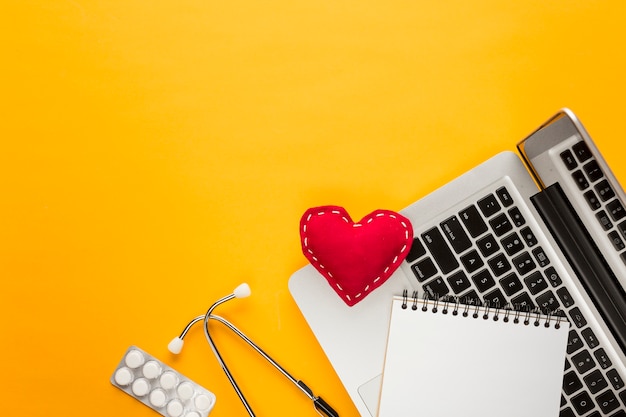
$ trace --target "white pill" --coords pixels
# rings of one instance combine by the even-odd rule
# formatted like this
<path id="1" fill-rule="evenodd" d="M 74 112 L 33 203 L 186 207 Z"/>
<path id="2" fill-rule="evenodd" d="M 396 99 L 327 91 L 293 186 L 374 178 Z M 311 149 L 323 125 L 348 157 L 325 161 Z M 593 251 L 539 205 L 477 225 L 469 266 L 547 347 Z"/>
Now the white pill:
<path id="1" fill-rule="evenodd" d="M 144 378 L 140 378 L 136 380 L 135 380 L 132 385 L 132 390 L 135 395 L 139 397 L 145 396 L 150 390 L 150 385 L 148 381 Z"/>
<path id="2" fill-rule="evenodd" d="M 143 355 L 140 351 L 136 350 L 130 350 L 126 356 L 125 361 L 125 362 L 128 367 L 132 369 L 136 369 L 137 368 L 143 364 L 145 360 Z"/>
<path id="3" fill-rule="evenodd" d="M 194 403 L 197 409 L 204 411 L 208 410 L 211 406 L 213 402 L 212 398 L 206 395 L 202 394 L 200 394 L 195 398 Z"/>
<path id="4" fill-rule="evenodd" d="M 200 414 L 198 412 L 194 411 L 191 411 L 184 416 L 186 417 L 200 417 Z"/>
<path id="5" fill-rule="evenodd" d="M 169 402 L 166 409 L 168 416 L 173 417 L 177 417 L 181 416 L 184 410 L 183 404 L 178 400 L 177 401 L 176 399 Z"/>
<path id="6" fill-rule="evenodd" d="M 146 362 L 143 367 L 143 374 L 146 378 L 151 379 L 153 379 L 159 376 L 161 372 L 161 367 L 156 361 L 152 360 L 147 362 Z"/>
<path id="7" fill-rule="evenodd" d="M 119 369 L 118 369 L 115 374 L 114 379 L 117 384 L 121 386 L 126 386 L 131 383 L 133 379 L 133 374 L 128 368 L 124 367 Z"/>
<path id="8" fill-rule="evenodd" d="M 176 386 L 178 382 L 178 378 L 176 374 L 174 372 L 170 371 L 166 371 L 161 375 L 160 379 L 160 383 L 163 388 L 167 390 L 167 389 L 171 389 L 175 387 Z"/>
<path id="9" fill-rule="evenodd" d="M 159 408 L 164 406 L 166 402 L 167 398 L 166 392 L 161 389 L 156 389 L 150 393 L 150 395 L 149 399 L 151 404 L 155 407 Z"/>
<path id="10" fill-rule="evenodd" d="M 182 382 L 177 388 L 177 392 L 179 396 L 182 400 L 186 400 L 191 399 L 194 393 L 194 388 L 192 384 L 188 382 Z"/>

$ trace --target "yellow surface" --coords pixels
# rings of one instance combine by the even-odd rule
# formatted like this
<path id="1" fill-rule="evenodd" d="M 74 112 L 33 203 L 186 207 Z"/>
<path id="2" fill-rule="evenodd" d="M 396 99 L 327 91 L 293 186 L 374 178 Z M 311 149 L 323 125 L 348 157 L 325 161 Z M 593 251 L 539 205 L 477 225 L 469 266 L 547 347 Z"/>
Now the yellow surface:
<path id="1" fill-rule="evenodd" d="M 136 344 L 215 392 L 219 398 L 213 416 L 246 416 L 205 342 L 200 327 L 190 332 L 184 353 L 175 360 L 166 350 L 167 343 L 193 317 L 244 280 L 252 286 L 253 297 L 223 306 L 219 314 L 232 319 L 270 354 L 347 417 L 357 413 L 287 291 L 288 276 L 306 263 L 299 246 L 298 220 L 308 207 L 324 204 L 342 205 L 357 219 L 377 208 L 398 210 L 499 151 L 508 149 L 561 107 L 568 106 L 578 114 L 622 182 L 626 180 L 624 119 L 625 1 L 397 1 L 217 1 L 198 0 L 156 1 L 4 0 L 0 20 L 1 64 L 0 153 L 0 315 L 3 415 L 151 416 L 156 414 L 110 385 L 109 377 L 128 345 Z M 224 354 L 258 415 L 316 416 L 308 400 L 230 335 L 215 331 Z"/>

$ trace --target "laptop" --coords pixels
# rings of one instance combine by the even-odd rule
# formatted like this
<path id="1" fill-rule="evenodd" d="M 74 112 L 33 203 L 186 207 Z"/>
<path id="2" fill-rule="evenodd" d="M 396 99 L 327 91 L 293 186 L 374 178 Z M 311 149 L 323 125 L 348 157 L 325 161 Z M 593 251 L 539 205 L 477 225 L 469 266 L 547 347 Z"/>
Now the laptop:
<path id="1" fill-rule="evenodd" d="M 392 296 L 407 290 L 431 298 L 454 298 L 468 304 L 488 304 L 492 307 L 563 315 L 571 324 L 564 373 L 560 417 L 626 417 L 626 198 L 623 190 L 585 129 L 570 109 L 563 109 L 517 145 L 520 155 L 508 151 L 499 154 L 400 211 L 413 224 L 414 240 L 410 253 L 399 269 L 381 286 L 352 308 L 344 304 L 319 273 L 310 264 L 295 272 L 289 279 L 289 291 L 362 417 L 375 417 L 377 412 Z M 504 382 L 516 375 L 498 375 L 496 370 L 485 369 Z M 463 341 L 459 340 L 459 352 L 463 350 Z"/>

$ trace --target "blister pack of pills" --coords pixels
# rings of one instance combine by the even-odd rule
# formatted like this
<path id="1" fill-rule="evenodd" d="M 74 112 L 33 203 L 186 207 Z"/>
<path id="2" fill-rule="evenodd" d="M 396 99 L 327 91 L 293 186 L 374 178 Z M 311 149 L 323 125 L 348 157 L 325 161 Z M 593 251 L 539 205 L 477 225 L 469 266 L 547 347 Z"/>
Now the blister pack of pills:
<path id="1" fill-rule="evenodd" d="M 214 407 L 216 398 L 214 394 L 139 348 L 131 345 L 128 349 L 111 377 L 112 384 L 165 417 L 206 417 Z"/>

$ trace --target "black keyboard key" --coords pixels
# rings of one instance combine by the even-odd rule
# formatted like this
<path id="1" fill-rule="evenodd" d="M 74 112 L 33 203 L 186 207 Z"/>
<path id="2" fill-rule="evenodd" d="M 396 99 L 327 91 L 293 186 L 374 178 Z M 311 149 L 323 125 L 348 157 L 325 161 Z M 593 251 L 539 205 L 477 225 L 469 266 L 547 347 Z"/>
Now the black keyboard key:
<path id="1" fill-rule="evenodd" d="M 587 324 L 586 320 L 577 306 L 570 311 L 570 316 L 572 320 L 572 322 L 577 328 L 581 328 L 583 327 Z"/>
<path id="2" fill-rule="evenodd" d="M 423 290 L 428 294 L 429 298 L 433 299 L 437 299 L 441 298 L 445 296 L 449 293 L 449 289 L 441 277 L 437 277 L 437 278 L 429 282 L 423 286 Z"/>
<path id="3" fill-rule="evenodd" d="M 534 248 L 532 252 L 538 265 L 542 268 L 546 267 L 550 262 L 550 261 L 544 251 L 541 247 Z"/>
<path id="4" fill-rule="evenodd" d="M 594 355 L 599 365 L 602 369 L 608 369 L 612 364 L 611 360 L 610 359 L 603 348 L 601 348 L 595 351 L 594 350 Z"/>
<path id="5" fill-rule="evenodd" d="M 494 195 L 490 194 L 477 202 L 478 206 L 482 212 L 485 217 L 489 217 L 500 211 L 501 207 Z"/>
<path id="6" fill-rule="evenodd" d="M 475 238 L 475 237 L 479 236 L 488 230 L 488 228 L 485 222 L 475 206 L 472 205 L 458 213 L 460 217 L 471 236 Z"/>
<path id="7" fill-rule="evenodd" d="M 584 196 L 588 204 L 592 211 L 594 211 L 600 208 L 601 204 L 599 200 L 593 190 L 590 190 L 586 192 L 585 191 Z"/>
<path id="8" fill-rule="evenodd" d="M 489 221 L 489 223 L 496 236 L 500 237 L 507 233 L 513 229 L 513 225 L 512 224 L 505 213 L 502 213 Z"/>
<path id="9" fill-rule="evenodd" d="M 511 269 L 511 266 L 504 254 L 500 253 L 488 261 L 489 266 L 496 277 L 500 277 Z"/>
<path id="10" fill-rule="evenodd" d="M 611 390 L 608 390 L 603 393 L 597 396 L 596 400 L 600 409 L 604 413 L 608 413 L 615 410 L 619 407 L 619 402 L 616 396 Z"/>
<path id="11" fill-rule="evenodd" d="M 510 296 L 522 290 L 523 286 L 521 282 L 515 273 L 511 273 L 506 276 L 499 281 L 502 288 L 506 294 L 506 295 Z"/>
<path id="12" fill-rule="evenodd" d="M 489 303 L 489 306 L 496 308 L 500 308 L 504 307 L 507 303 L 506 299 L 500 290 L 497 288 L 485 295 L 484 300 L 487 303 Z"/>
<path id="13" fill-rule="evenodd" d="M 565 360 L 565 365 L 564 369 L 567 370 L 569 370 L 571 368 L 571 364 L 567 358 Z"/>
<path id="14" fill-rule="evenodd" d="M 536 271 L 524 279 L 527 288 L 530 290 L 531 294 L 535 295 L 539 293 L 548 287 L 547 283 L 539 271 Z"/>
<path id="15" fill-rule="evenodd" d="M 405 260 L 410 263 L 418 259 L 424 255 L 426 254 L 426 250 L 420 240 L 416 237 L 417 238 L 414 238 L 409 252 L 406 257 Z"/>
<path id="16" fill-rule="evenodd" d="M 448 283 L 450 287 L 455 294 L 458 294 L 467 289 L 471 286 L 471 284 L 465 273 L 462 271 L 458 271 L 447 278 Z"/>
<path id="17" fill-rule="evenodd" d="M 554 267 L 550 267 L 545 270 L 546 279 L 547 278 L 550 283 L 553 287 L 556 287 L 562 284 L 562 281 L 559 276 Z"/>
<path id="18" fill-rule="evenodd" d="M 484 257 L 488 257 L 497 252 L 499 248 L 499 246 L 493 235 L 489 234 L 482 238 L 477 241 L 476 243 L 481 253 Z"/>
<path id="19" fill-rule="evenodd" d="M 626 248 L 626 246 L 624 242 L 620 236 L 616 231 L 613 231 L 608 234 L 608 236 L 614 248 L 618 251 L 620 251 Z"/>
<path id="20" fill-rule="evenodd" d="M 624 410 L 620 410 L 616 413 L 611 415 L 610 417 L 626 417 L 626 411 Z M 626 400 L 622 397 L 622 393 L 620 393 L 620 398 L 622 398 L 622 402 L 626 403 Z M 626 395 L 624 396 L 625 398 L 626 396 Z"/>
<path id="21" fill-rule="evenodd" d="M 559 417 L 576 417 L 576 416 L 571 408 L 568 407 L 560 411 Z"/>
<path id="22" fill-rule="evenodd" d="M 564 375 L 563 382 L 563 390 L 567 395 L 571 395 L 583 387 L 582 383 L 578 377 L 575 371 L 570 371 Z"/>
<path id="23" fill-rule="evenodd" d="M 626 216 L 626 211 L 620 201 L 616 199 L 612 201 L 607 204 L 607 208 L 611 217 L 614 221 L 618 221 L 622 219 Z"/>
<path id="24" fill-rule="evenodd" d="M 597 193 L 602 201 L 607 201 L 614 197 L 615 195 L 614 191 L 610 185 L 607 180 L 603 180 L 594 187 Z"/>
<path id="25" fill-rule="evenodd" d="M 471 290 L 468 292 L 460 297 L 460 303 L 469 305 L 474 306 L 479 305 L 477 306 L 482 306 L 482 301 L 479 296 L 476 292 L 475 290 Z"/>
<path id="26" fill-rule="evenodd" d="M 523 249 L 524 245 L 521 239 L 517 233 L 512 233 L 506 237 L 501 240 L 503 247 L 508 255 L 511 256 L 517 253 Z"/>
<path id="27" fill-rule="evenodd" d="M 523 276 L 535 269 L 536 265 L 529 253 L 525 252 L 520 255 L 512 259 L 512 261 L 516 268 L 519 274 Z"/>
<path id="28" fill-rule="evenodd" d="M 593 332 L 591 328 L 587 328 L 583 330 L 582 330 L 581 334 L 586 343 L 589 348 L 593 349 L 599 346 L 599 341 Z"/>
<path id="29" fill-rule="evenodd" d="M 485 269 L 480 272 L 472 277 L 472 279 L 479 291 L 482 293 L 495 286 L 495 282 L 488 270 Z"/>
<path id="30" fill-rule="evenodd" d="M 583 169 L 587 175 L 591 182 L 595 182 L 603 177 L 603 173 L 597 162 L 593 160 L 583 166 Z"/>
<path id="31" fill-rule="evenodd" d="M 421 236 L 426 246 L 433 256 L 442 273 L 447 274 L 456 269 L 460 265 L 444 239 L 440 231 L 435 227 L 422 234 Z"/>
<path id="32" fill-rule="evenodd" d="M 626 405 L 626 391 L 623 391 L 618 394 L 623 403 L 625 403 Z M 616 416 L 611 416 L 614 417 Z"/>
<path id="33" fill-rule="evenodd" d="M 624 382 L 617 371 L 618 370 L 612 369 L 607 372 L 607 377 L 612 386 L 615 390 L 621 390 L 625 386 Z M 626 398 L 624 398 L 624 402 L 626 403 Z"/>
<path id="34" fill-rule="evenodd" d="M 626 221 L 623 222 L 617 225 L 617 227 L 620 232 L 625 239 L 626 237 Z"/>
<path id="35" fill-rule="evenodd" d="M 584 347 L 583 341 L 575 330 L 570 330 L 568 335 L 567 352 L 569 354 L 575 353 L 575 352 Z"/>
<path id="36" fill-rule="evenodd" d="M 426 258 L 422 260 L 411 266 L 413 272 L 419 282 L 423 282 L 430 278 L 434 276 L 437 272 L 436 266 L 430 258 Z"/>
<path id="37" fill-rule="evenodd" d="M 571 398 L 572 405 L 573 405 L 576 411 L 579 415 L 583 415 L 592 410 L 595 406 L 592 399 L 586 391 L 582 391 L 582 392 L 578 394 Z"/>
<path id="38" fill-rule="evenodd" d="M 572 148 L 574 153 L 580 162 L 582 163 L 592 157 L 592 155 L 586 143 L 581 141 L 581 142 L 576 143 Z"/>
<path id="39" fill-rule="evenodd" d="M 448 240 L 456 253 L 460 253 L 466 250 L 472 246 L 472 243 L 467 235 L 464 230 L 457 217 L 454 216 L 447 219 L 440 223 L 441 228 L 445 236 Z"/>
<path id="40" fill-rule="evenodd" d="M 604 230 L 610 230 L 613 226 L 613 225 L 607 214 L 604 210 L 599 211 L 601 212 L 596 213 L 596 218 Z"/>
<path id="41" fill-rule="evenodd" d="M 472 250 L 461 257 L 461 261 L 467 271 L 470 273 L 474 272 L 483 266 L 484 262 L 482 258 L 476 250 Z"/>
<path id="42" fill-rule="evenodd" d="M 528 246 L 529 247 L 535 246 L 538 242 L 534 234 L 530 228 L 526 227 L 520 231 L 524 240 Z"/>
<path id="43" fill-rule="evenodd" d="M 537 297 L 536 300 L 538 307 L 546 314 L 555 312 L 556 310 L 560 308 L 560 304 L 554 294 L 550 291 L 546 291 L 546 292 Z"/>
<path id="44" fill-rule="evenodd" d="M 513 204 L 513 200 L 512 197 L 506 188 L 507 187 L 502 187 L 496 190 L 496 194 L 504 207 L 508 207 Z"/>
<path id="45" fill-rule="evenodd" d="M 576 168 L 578 164 L 577 163 L 571 151 L 570 150 L 566 150 L 560 154 L 561 158 L 568 170 L 572 170 Z"/>
<path id="46" fill-rule="evenodd" d="M 560 287 L 556 292 L 564 308 L 568 308 L 572 306 L 574 302 L 569 292 L 566 287 Z"/>
<path id="47" fill-rule="evenodd" d="M 596 394 L 608 386 L 608 384 L 606 380 L 602 374 L 598 369 L 593 371 L 583 378 L 586 385 L 589 389 L 592 394 Z"/>
<path id="48" fill-rule="evenodd" d="M 591 355 L 587 350 L 583 350 L 572 357 L 572 362 L 580 374 L 584 374 L 595 367 L 595 363 Z"/>
<path id="49" fill-rule="evenodd" d="M 521 212 L 518 207 L 513 207 L 508 211 L 509 215 L 511 218 L 513 223 L 516 227 L 520 227 L 526 223 L 524 218 Z"/>
<path id="50" fill-rule="evenodd" d="M 577 185 L 580 190 L 584 190 L 588 188 L 589 187 L 589 183 L 587 179 L 581 170 L 576 170 L 578 171 L 575 171 L 571 174 L 573 179 Z"/>
<path id="51" fill-rule="evenodd" d="M 514 307 L 514 309 L 523 311 L 534 310 L 535 306 L 530 296 L 525 292 L 524 292 L 519 295 L 513 298 L 511 301 Z"/>

